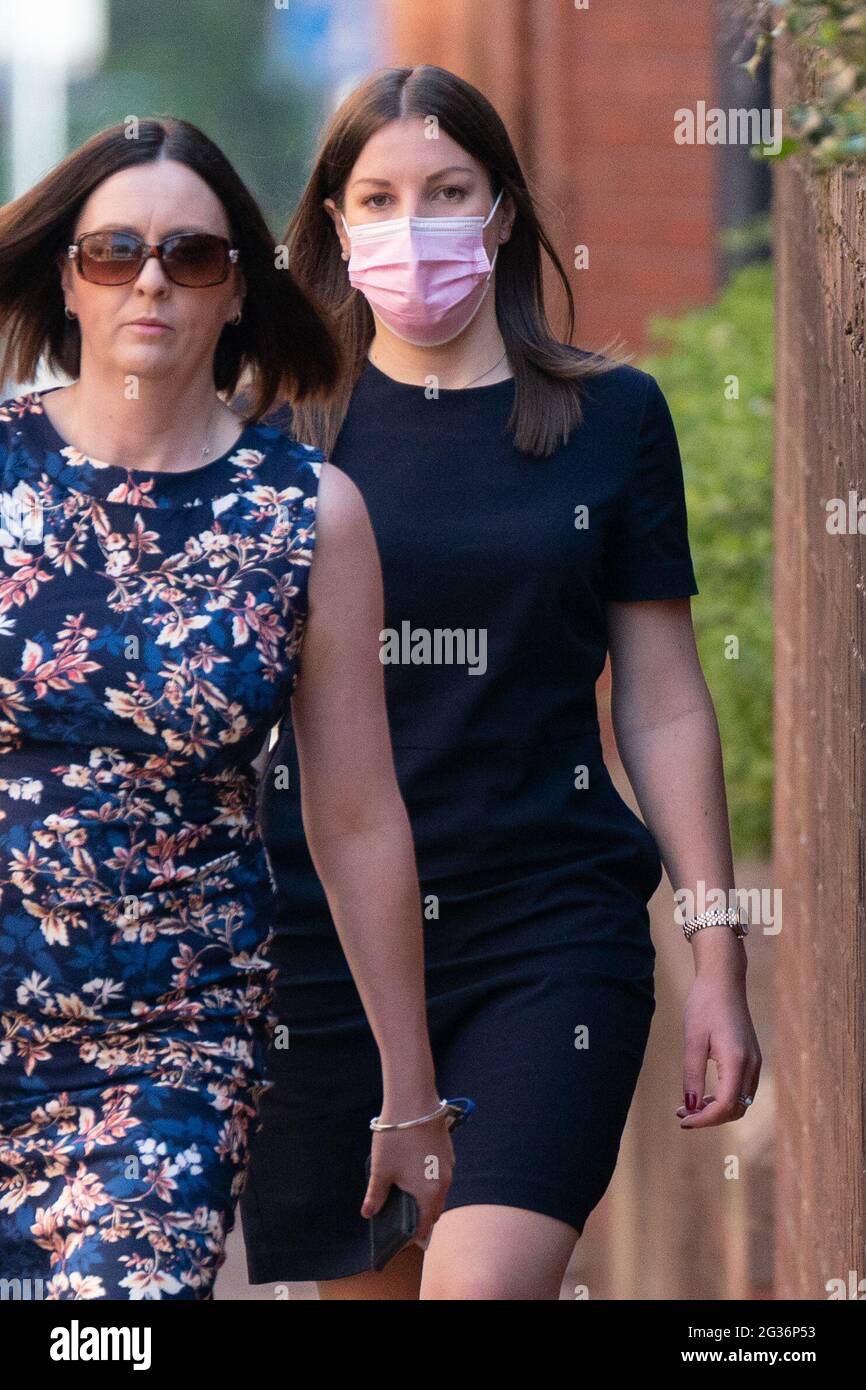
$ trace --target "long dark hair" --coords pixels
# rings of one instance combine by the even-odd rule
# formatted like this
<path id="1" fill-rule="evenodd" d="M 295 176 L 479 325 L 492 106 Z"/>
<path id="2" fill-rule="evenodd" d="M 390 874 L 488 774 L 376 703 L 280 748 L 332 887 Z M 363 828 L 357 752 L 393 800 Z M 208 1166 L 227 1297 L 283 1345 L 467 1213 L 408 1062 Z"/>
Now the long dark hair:
<path id="1" fill-rule="evenodd" d="M 490 102 L 472 85 L 441 66 L 425 65 L 380 69 L 357 87 L 335 112 L 323 134 L 312 174 L 284 236 L 289 263 L 300 284 L 326 307 L 337 323 L 345 361 L 334 393 L 324 402 L 292 402 L 292 429 L 298 439 L 315 444 L 330 456 L 375 330 L 372 312 L 362 293 L 350 285 L 337 236 L 323 202 L 330 197 L 342 211 L 347 180 L 367 141 L 387 123 L 407 116 L 436 117 L 439 127 L 488 170 L 492 199 L 504 188 L 517 206 L 510 239 L 499 247 L 495 273 L 496 315 L 515 380 L 515 402 L 509 424 L 517 448 L 536 455 L 549 456 L 582 420 L 581 382 L 617 365 L 610 357 L 584 352 L 556 340 L 551 331 L 544 307 L 541 254 L 544 250 L 566 294 L 569 344 L 574 332 L 574 302 L 566 273 L 540 221 L 506 128 Z"/>
<path id="2" fill-rule="evenodd" d="M 331 323 L 310 294 L 299 286 L 289 270 L 278 268 L 274 240 L 255 200 L 222 151 L 195 125 L 173 117 L 138 120 L 133 139 L 126 123 L 118 123 L 90 137 L 22 196 L 0 209 L 0 335 L 7 338 L 0 368 L 0 379 L 29 380 L 36 376 L 40 360 L 73 378 L 80 373 L 81 338 L 78 322 L 65 317 L 60 268 L 81 207 L 96 187 L 118 170 L 167 158 L 189 167 L 207 183 L 224 206 L 247 286 L 241 323 L 223 330 L 214 355 L 214 379 L 216 390 L 233 392 L 243 377 L 247 423 L 259 419 L 275 402 L 288 394 L 300 400 L 333 390 L 340 374 L 341 354 Z"/>

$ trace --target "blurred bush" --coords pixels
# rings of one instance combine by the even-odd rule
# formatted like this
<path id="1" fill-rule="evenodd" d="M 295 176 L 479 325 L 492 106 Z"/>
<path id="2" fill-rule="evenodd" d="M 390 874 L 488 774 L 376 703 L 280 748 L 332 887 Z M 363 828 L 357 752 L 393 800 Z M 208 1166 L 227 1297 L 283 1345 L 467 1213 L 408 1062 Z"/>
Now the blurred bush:
<path id="1" fill-rule="evenodd" d="M 649 325 L 650 355 L 643 354 L 639 365 L 656 377 L 670 405 L 679 440 L 686 484 L 690 539 L 699 591 L 692 603 L 700 657 L 720 723 L 734 854 L 768 859 L 771 850 L 773 622 L 772 596 L 773 510 L 773 287 L 771 262 L 763 261 L 738 270 L 714 305 L 674 318 L 654 316 Z M 739 655 L 732 659 L 728 649 L 732 635 L 739 641 Z"/>

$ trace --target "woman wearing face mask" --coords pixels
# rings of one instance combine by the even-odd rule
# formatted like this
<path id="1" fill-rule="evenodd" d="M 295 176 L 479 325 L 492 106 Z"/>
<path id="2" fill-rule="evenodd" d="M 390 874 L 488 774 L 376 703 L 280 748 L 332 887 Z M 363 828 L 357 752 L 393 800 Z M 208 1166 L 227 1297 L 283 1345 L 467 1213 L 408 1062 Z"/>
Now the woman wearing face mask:
<path id="1" fill-rule="evenodd" d="M 337 316 L 347 369 L 324 407 L 300 403 L 280 421 L 327 451 L 353 478 L 366 499 L 384 568 L 385 620 L 380 643 L 397 768 L 415 836 L 424 907 L 428 1016 L 439 1083 L 466 1089 L 478 1108 L 458 1136 L 456 1177 L 425 1254 L 410 1244 L 380 1274 L 368 1271 L 367 1234 L 356 1207 L 363 1190 L 364 1122 L 375 1093 L 375 1052 L 302 839 L 292 732 L 283 729 L 263 778 L 262 823 L 281 890 L 276 947 L 279 1016 L 291 1031 L 291 1048 L 274 1056 L 242 1212 L 252 1281 L 317 1279 L 322 1298 L 556 1298 L 575 1242 L 610 1181 L 654 1012 L 654 953 L 646 910 L 665 863 L 674 886 L 734 887 L 717 724 L 696 653 L 688 597 L 697 591 L 689 550 L 681 464 L 669 409 L 652 376 L 556 341 L 544 317 L 540 253 L 544 250 L 568 293 L 566 277 L 541 227 L 506 130 L 483 95 L 453 74 L 428 66 L 385 70 L 368 79 L 334 114 L 286 241 L 293 270 Z M 688 925 L 697 974 L 686 1013 L 683 1128 L 698 1128 L 741 1118 L 755 1093 L 761 1060 L 747 1006 L 742 926 L 734 913 Z M 647 825 L 618 796 L 602 759 L 594 687 L 610 649 L 617 742 Z M 708 1056 L 719 1067 L 718 1095 L 703 1094 Z"/>
<path id="2" fill-rule="evenodd" d="M 384 1125 L 435 1112 L 425 1127 L 375 1135 L 374 1209 L 393 1181 L 413 1192 L 420 1208 L 419 1239 L 429 1234 L 449 1184 L 454 1152 L 436 1092 L 425 1019 L 421 922 L 411 833 L 394 775 L 376 636 L 382 624 L 381 579 L 370 521 L 355 484 L 314 450 L 259 422 L 279 392 L 306 396 L 334 385 L 340 357 L 327 322 L 276 261 L 273 240 L 251 195 L 216 146 L 186 121 L 148 120 L 100 132 L 0 214 L 0 331 L 8 340 L 1 375 L 32 381 L 43 353 L 73 384 L 7 398 L 0 406 L 2 489 L 0 602 L 0 1269 L 5 1279 L 42 1280 L 30 1296 L 54 1299 L 210 1298 L 244 1174 L 263 1076 L 272 970 L 266 954 L 275 888 L 256 817 L 254 760 L 270 727 L 291 705 L 304 777 L 303 823 L 383 1064 L 374 1102 Z M 242 420 L 219 397 L 245 377 L 252 397 Z M 438 1177 L 421 1174 L 432 1153 Z"/>

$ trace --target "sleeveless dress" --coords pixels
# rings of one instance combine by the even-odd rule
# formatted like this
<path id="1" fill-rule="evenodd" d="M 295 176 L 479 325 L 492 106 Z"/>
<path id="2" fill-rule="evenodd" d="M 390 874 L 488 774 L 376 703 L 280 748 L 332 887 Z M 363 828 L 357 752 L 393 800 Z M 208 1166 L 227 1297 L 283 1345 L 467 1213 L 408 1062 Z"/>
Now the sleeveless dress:
<path id="1" fill-rule="evenodd" d="M 101 464 L 66 445 L 42 409 L 43 393 L 28 393 L 0 404 L 0 1268 L 4 1278 L 30 1281 L 30 1296 L 58 1299 L 209 1298 L 244 1177 L 273 1015 L 268 1012 L 275 970 L 266 957 L 276 886 L 256 818 L 256 775 L 250 764 L 287 706 L 299 674 L 321 455 L 264 424 L 247 426 L 229 453 L 189 472 L 170 474 Z"/>
<path id="2" fill-rule="evenodd" d="M 331 460 L 353 479 L 365 499 L 379 547 L 386 596 L 381 648 L 396 769 L 414 834 L 423 909 L 429 1027 L 440 1096 L 469 1095 L 478 1108 L 453 1137 L 457 1164 L 445 1208 L 480 1202 L 522 1207 L 568 1222 L 579 1232 L 610 1182 L 654 1012 L 654 958 L 646 905 L 663 875 L 653 835 L 617 792 L 603 760 L 595 688 L 608 652 L 604 601 L 679 598 L 698 593 L 689 548 L 682 467 L 670 410 L 654 377 L 625 364 L 586 382 L 583 422 L 548 459 L 518 453 L 508 429 L 515 381 L 438 392 L 394 381 L 368 362 L 356 387 Z M 368 1224 L 361 1215 L 370 1119 L 382 1106 L 378 1053 L 304 841 L 297 758 L 288 721 L 262 778 L 261 824 L 280 890 L 272 958 L 279 971 L 276 1008 L 290 1044 L 269 1057 L 269 1079 L 241 1208 L 251 1282 L 337 1278 L 369 1269 Z M 275 417 L 289 431 L 290 412 Z"/>

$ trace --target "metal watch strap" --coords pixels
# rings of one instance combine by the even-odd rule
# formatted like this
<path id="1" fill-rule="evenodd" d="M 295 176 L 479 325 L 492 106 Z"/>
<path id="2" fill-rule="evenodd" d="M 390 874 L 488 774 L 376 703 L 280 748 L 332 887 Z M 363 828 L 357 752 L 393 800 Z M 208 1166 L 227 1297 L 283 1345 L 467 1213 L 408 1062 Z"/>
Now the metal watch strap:
<path id="1" fill-rule="evenodd" d="M 698 931 L 707 926 L 718 925 L 725 925 L 733 929 L 736 936 L 741 939 L 746 936 L 749 928 L 749 923 L 742 908 L 723 911 L 718 909 L 706 912 L 690 918 L 683 924 L 683 932 L 687 942 Z"/>

